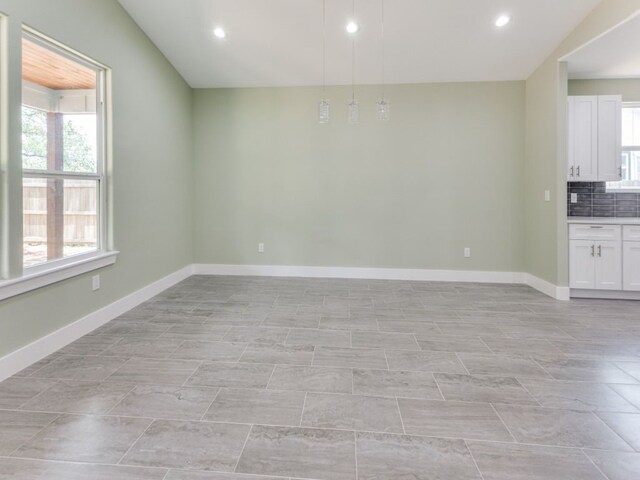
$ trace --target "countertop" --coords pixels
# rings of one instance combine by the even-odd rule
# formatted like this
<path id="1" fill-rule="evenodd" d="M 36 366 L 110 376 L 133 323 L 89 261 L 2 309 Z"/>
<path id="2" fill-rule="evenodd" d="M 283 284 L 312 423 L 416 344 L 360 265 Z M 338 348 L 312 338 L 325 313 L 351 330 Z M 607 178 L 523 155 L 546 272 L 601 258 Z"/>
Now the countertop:
<path id="1" fill-rule="evenodd" d="M 640 218 L 636 217 L 629 218 L 619 217 L 568 217 L 567 223 L 572 224 L 601 224 L 605 225 L 609 224 L 614 225 L 640 225 Z"/>

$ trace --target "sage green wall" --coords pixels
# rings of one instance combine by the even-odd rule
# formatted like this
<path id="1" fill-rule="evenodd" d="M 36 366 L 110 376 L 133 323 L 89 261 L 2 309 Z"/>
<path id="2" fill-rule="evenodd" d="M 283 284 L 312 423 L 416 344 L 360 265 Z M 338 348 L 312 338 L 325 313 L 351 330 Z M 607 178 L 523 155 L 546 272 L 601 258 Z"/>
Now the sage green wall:
<path id="1" fill-rule="evenodd" d="M 348 87 L 332 87 L 326 92 L 332 103 L 332 117 L 330 125 L 317 124 L 316 105 L 322 90 L 317 88 L 225 89 L 194 90 L 193 99 L 195 178 L 194 234 L 196 263 L 247 264 L 521 271 L 523 267 L 523 228 L 522 173 L 524 149 L 524 82 L 390 86 L 386 89 L 393 105 L 390 123 L 375 120 L 374 106 L 380 87 L 358 87 L 356 92 L 361 108 L 359 125 L 346 124 L 346 102 L 350 94 Z M 463 248 L 472 247 L 472 259 L 463 259 Z M 257 242 L 265 242 L 266 253 L 257 254 Z"/>
<path id="2" fill-rule="evenodd" d="M 569 95 L 622 95 L 624 102 L 636 102 L 640 101 L 640 79 L 607 79 L 605 80 L 570 80 L 568 84 Z"/>
<path id="3" fill-rule="evenodd" d="M 525 257 L 526 271 L 540 278 L 560 286 L 568 286 L 568 248 L 566 218 L 566 100 L 568 85 L 566 66 L 559 59 L 624 21 L 640 9 L 640 0 L 603 0 L 588 16 L 560 45 L 531 76 L 526 83 L 526 158 L 524 171 L 525 185 L 526 250 Z M 552 192 L 552 202 L 544 202 L 544 189 Z"/>
<path id="4" fill-rule="evenodd" d="M 20 140 L 20 34 L 22 22 L 113 68 L 113 186 L 114 248 L 121 252 L 116 265 L 101 271 L 102 288 L 92 293 L 90 274 L 0 302 L 0 357 L 139 289 L 191 263 L 192 259 L 191 186 L 192 179 L 191 90 L 115 0 L 0 0 L 0 12 L 9 15 L 9 108 L 12 120 L 9 126 L 10 155 L 9 164 L 11 191 L 0 198 L 19 206 L 21 201 L 19 190 Z M 19 254 L 21 220 L 13 217 L 11 241 Z"/>

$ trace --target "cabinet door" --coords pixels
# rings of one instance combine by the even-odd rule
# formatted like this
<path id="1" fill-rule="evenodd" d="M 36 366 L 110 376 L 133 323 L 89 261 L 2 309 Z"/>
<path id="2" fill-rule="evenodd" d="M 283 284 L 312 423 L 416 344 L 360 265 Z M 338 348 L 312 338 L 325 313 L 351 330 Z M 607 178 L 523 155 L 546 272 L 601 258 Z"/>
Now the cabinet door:
<path id="1" fill-rule="evenodd" d="M 574 119 L 575 97 L 569 96 L 567 104 L 567 116 L 568 120 L 567 141 L 567 181 L 575 181 L 575 167 L 574 163 L 575 159 L 574 146 L 575 142 L 574 131 L 575 117 Z"/>
<path id="2" fill-rule="evenodd" d="M 640 291 L 640 242 L 624 242 L 623 247 L 623 286 L 624 290 L 633 291 Z"/>
<path id="3" fill-rule="evenodd" d="M 597 181 L 598 129 L 598 96 L 578 96 L 573 98 L 573 113 L 572 117 L 573 125 L 573 145 L 574 181 Z"/>
<path id="4" fill-rule="evenodd" d="M 573 240 L 568 243 L 570 243 L 569 259 L 570 263 L 570 288 L 595 289 L 595 242 L 588 240 Z"/>
<path id="5" fill-rule="evenodd" d="M 595 288 L 603 290 L 622 290 L 622 246 L 620 241 L 599 241 L 596 246 L 595 279 Z"/>
<path id="6" fill-rule="evenodd" d="M 598 181 L 619 181 L 621 178 L 621 162 L 622 134 L 621 132 L 622 100 L 621 96 L 599 96 L 598 99 L 598 168 Z"/>

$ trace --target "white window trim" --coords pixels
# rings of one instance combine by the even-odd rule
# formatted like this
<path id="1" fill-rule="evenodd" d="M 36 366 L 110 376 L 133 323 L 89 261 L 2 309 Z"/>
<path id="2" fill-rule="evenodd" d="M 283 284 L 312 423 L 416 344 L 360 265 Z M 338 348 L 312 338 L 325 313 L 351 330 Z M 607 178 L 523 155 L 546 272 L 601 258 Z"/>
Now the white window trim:
<path id="1" fill-rule="evenodd" d="M 24 268 L 20 277 L 4 279 L 0 278 L 0 301 L 50 285 L 115 264 L 119 251 L 109 250 L 111 239 L 110 223 L 110 207 L 108 195 L 111 158 L 111 120 L 110 99 L 108 95 L 110 88 L 110 71 L 108 67 L 54 40 L 23 24 L 22 32 L 41 44 L 50 45 L 59 50 L 58 53 L 69 56 L 76 61 L 80 60 L 87 65 L 100 71 L 101 78 L 97 94 L 99 101 L 97 108 L 99 127 L 102 133 L 98 140 L 102 159 L 98 164 L 98 172 L 91 174 L 59 172 L 23 171 L 24 177 L 36 176 L 41 177 L 59 176 L 63 178 L 70 177 L 86 178 L 100 177 L 99 188 L 100 203 L 99 222 L 100 231 L 98 249 L 90 252 L 50 261 Z M 3 22 L 0 27 L 5 27 Z"/>
<path id="2" fill-rule="evenodd" d="M 37 289 L 114 264 L 119 253 L 118 251 L 100 252 L 100 251 L 90 255 L 83 255 L 75 257 L 69 257 L 59 262 L 50 262 L 46 264 L 46 269 L 32 271 L 32 272 L 27 271 L 20 277 L 12 279 L 0 281 L 0 301 L 21 294 Z"/>
<path id="3" fill-rule="evenodd" d="M 609 185 L 620 182 L 606 182 L 606 193 L 640 193 L 640 187 L 627 187 L 611 186 Z M 640 102 L 622 102 L 622 108 L 640 108 Z M 622 151 L 640 151 L 640 146 L 626 146 L 622 145 Z"/>

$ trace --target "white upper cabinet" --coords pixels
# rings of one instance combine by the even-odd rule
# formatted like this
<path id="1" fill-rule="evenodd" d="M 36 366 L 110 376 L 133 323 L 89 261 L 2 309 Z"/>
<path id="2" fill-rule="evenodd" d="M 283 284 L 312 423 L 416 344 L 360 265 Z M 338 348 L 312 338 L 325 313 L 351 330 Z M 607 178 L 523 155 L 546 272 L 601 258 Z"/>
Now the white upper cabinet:
<path id="1" fill-rule="evenodd" d="M 619 181 L 621 178 L 622 154 L 621 150 L 622 146 L 622 135 L 621 131 L 622 115 L 622 102 L 620 96 L 598 96 L 598 181 Z"/>
<path id="2" fill-rule="evenodd" d="M 621 96 L 569 96 L 568 109 L 569 124 L 568 133 L 568 181 L 615 181 L 620 179 L 621 155 L 621 111 L 622 103 Z"/>
<path id="3" fill-rule="evenodd" d="M 571 137 L 569 139 L 569 150 L 572 154 L 569 160 L 569 181 L 597 181 L 598 129 L 598 96 L 578 96 L 569 98 L 569 116 Z"/>

